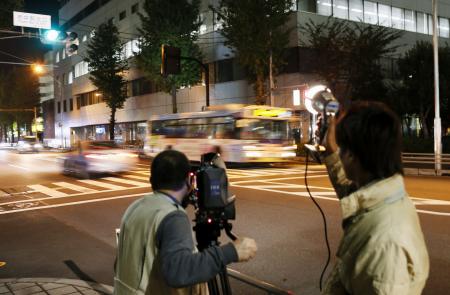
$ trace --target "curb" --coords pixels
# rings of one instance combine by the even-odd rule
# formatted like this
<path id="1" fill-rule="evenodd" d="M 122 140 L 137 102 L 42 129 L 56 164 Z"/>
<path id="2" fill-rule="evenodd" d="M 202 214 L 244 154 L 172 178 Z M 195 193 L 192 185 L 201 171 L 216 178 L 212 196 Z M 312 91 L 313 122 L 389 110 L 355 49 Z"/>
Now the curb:
<path id="1" fill-rule="evenodd" d="M 113 287 L 108 285 L 96 283 L 88 281 L 70 279 L 58 278 L 10 278 L 8 279 L 0 279 L 0 284 L 11 284 L 26 283 L 45 284 L 50 283 L 54 284 L 74 286 L 83 288 L 92 289 L 96 291 L 101 294 L 109 295 L 113 294 Z"/>

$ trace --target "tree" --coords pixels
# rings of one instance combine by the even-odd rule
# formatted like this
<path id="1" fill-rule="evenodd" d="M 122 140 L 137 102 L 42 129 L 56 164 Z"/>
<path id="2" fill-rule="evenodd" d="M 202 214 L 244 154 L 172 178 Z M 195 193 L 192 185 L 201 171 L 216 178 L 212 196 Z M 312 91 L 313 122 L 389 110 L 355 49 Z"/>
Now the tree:
<path id="1" fill-rule="evenodd" d="M 398 47 L 391 44 L 402 35 L 402 31 L 394 30 L 380 26 L 373 26 L 361 23 L 337 20 L 330 18 L 325 22 L 317 24 L 310 20 L 299 28 L 305 36 L 304 45 L 311 47 L 315 52 L 316 67 L 314 72 L 326 81 L 338 99 L 345 103 L 351 100 L 360 99 L 385 100 L 387 95 L 387 88 L 383 81 L 383 77 L 379 60 L 394 52 Z"/>
<path id="2" fill-rule="evenodd" d="M 32 72 L 29 68 L 21 67 L 22 68 L 14 67 L 7 71 L 5 70 L 0 71 L 0 108 L 7 109 L 31 109 L 39 104 L 39 85 L 37 77 Z M 24 126 L 28 127 L 26 131 L 31 131 L 30 127 L 34 117 L 32 112 L 28 111 L 13 111 L 9 112 L 0 112 L 0 124 L 5 141 L 7 132 L 9 129 L 14 134 L 14 125 L 20 132 L 20 128 Z M 14 136 L 12 135 L 11 141 L 14 141 Z"/>
<path id="3" fill-rule="evenodd" d="M 408 100 L 408 112 L 412 115 L 416 115 L 419 119 L 424 137 L 429 139 L 433 124 L 434 114 L 434 81 L 433 50 L 431 42 L 419 41 L 409 50 L 405 54 L 399 61 L 399 69 L 401 80 L 401 84 L 399 88 L 401 92 L 401 99 Z M 447 45 L 444 47 L 439 48 L 439 78 L 442 121 L 445 130 L 449 123 L 450 116 L 448 107 L 449 103 L 450 87 L 450 47 Z"/>
<path id="4" fill-rule="evenodd" d="M 3 0 L 2 3 L 2 7 L 0 10 L 0 28 L 9 28 L 13 26 L 13 11 L 17 11 L 22 9 L 24 4 L 24 0 Z"/>
<path id="5" fill-rule="evenodd" d="M 160 70 L 161 64 L 161 46 L 162 44 L 181 48 L 181 56 L 193 58 L 201 60 L 202 56 L 199 47 L 195 42 L 198 37 L 198 33 L 200 25 L 199 16 L 199 8 L 200 0 L 146 0 L 144 4 L 144 9 L 145 13 L 140 15 L 142 25 L 139 31 L 142 35 L 141 46 L 141 51 L 137 58 L 138 65 L 144 72 L 148 79 L 164 91 L 172 94 L 172 99 L 173 113 L 177 113 L 176 90 L 182 86 L 188 86 L 197 84 L 201 79 L 201 70 L 199 65 L 195 62 L 191 60 L 181 60 L 181 73 L 178 75 L 169 75 L 166 77 L 161 76 Z"/>
<path id="6" fill-rule="evenodd" d="M 269 75 L 270 59 L 272 59 L 272 74 L 275 75 L 283 64 L 283 50 L 288 46 L 289 40 L 289 35 L 293 28 L 288 25 L 289 18 L 292 1 L 288 0 L 242 0 L 238 1 L 232 0 L 221 0 L 219 4 L 219 8 L 215 10 L 219 17 L 223 22 L 223 26 L 221 32 L 226 39 L 225 44 L 231 48 L 236 52 L 239 63 L 245 67 L 250 75 L 250 81 L 254 83 L 254 88 L 257 104 L 265 104 L 267 97 L 267 91 L 268 87 L 265 87 L 265 82 Z"/>
<path id="7" fill-rule="evenodd" d="M 103 99 L 111 111 L 109 126 L 110 140 L 114 140 L 114 136 L 115 116 L 117 109 L 123 108 L 125 102 L 127 97 L 126 88 L 127 82 L 124 77 L 125 72 L 128 68 L 127 62 L 122 53 L 122 45 L 119 36 L 118 28 L 112 23 L 108 22 L 100 25 L 96 30 L 95 34 L 88 44 L 87 56 L 84 60 L 89 63 L 90 73 L 90 81 L 96 86 L 103 96 Z"/>

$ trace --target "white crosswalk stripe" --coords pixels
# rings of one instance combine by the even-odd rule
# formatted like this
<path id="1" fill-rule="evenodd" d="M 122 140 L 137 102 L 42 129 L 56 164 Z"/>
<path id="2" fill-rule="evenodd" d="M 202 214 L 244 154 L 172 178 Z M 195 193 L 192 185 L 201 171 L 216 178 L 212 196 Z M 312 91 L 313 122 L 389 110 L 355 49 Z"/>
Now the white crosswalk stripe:
<path id="1" fill-rule="evenodd" d="M 131 178 L 141 180 L 149 181 L 149 176 L 142 176 L 130 174 L 124 174 L 126 175 L 122 175 L 128 178 Z"/>
<path id="2" fill-rule="evenodd" d="M 86 193 L 93 193 L 98 191 L 96 190 L 81 186 L 66 182 L 55 182 L 57 183 L 53 183 L 53 184 L 61 187 L 70 189 L 76 191 Z"/>
<path id="3" fill-rule="evenodd" d="M 67 196 L 67 194 L 56 190 L 45 186 L 43 185 L 38 184 L 34 185 L 29 185 L 27 186 L 37 192 L 40 192 L 46 195 L 53 197 L 63 197 Z"/>
<path id="4" fill-rule="evenodd" d="M 93 180 L 88 179 L 84 180 L 77 180 L 80 182 L 96 186 L 104 188 L 111 190 L 122 190 L 126 188 L 127 187 L 112 184 L 104 182 Z"/>
<path id="5" fill-rule="evenodd" d="M 130 180 L 116 177 L 107 177 L 102 179 L 121 183 L 132 185 L 139 187 L 143 187 L 148 186 L 150 185 L 147 183 L 135 181 Z"/>

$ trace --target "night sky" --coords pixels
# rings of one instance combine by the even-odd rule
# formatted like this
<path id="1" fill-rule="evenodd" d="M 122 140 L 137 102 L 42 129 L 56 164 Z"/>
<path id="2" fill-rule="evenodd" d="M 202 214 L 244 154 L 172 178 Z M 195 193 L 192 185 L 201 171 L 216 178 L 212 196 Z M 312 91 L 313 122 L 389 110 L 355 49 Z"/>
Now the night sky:
<path id="1" fill-rule="evenodd" d="M 35 38 L 19 38 L 17 39 L 12 39 L 0 40 L 0 50 L 14 55 L 28 61 L 43 61 L 43 54 L 47 51 L 51 50 L 51 46 L 43 45 L 39 39 Z M 25 0 L 25 6 L 23 10 L 25 12 L 41 14 L 48 14 L 52 15 L 52 26 L 57 27 L 58 23 L 57 15 L 58 5 L 58 0 Z M 0 61 L 17 62 L 23 62 L 25 61 L 5 55 L 0 52 Z M 12 67 L 10 65 L 1 65 L 2 68 Z M 13 30 L 20 31 L 20 27 L 14 27 Z M 26 29 L 35 32 L 37 31 L 34 29 Z"/>

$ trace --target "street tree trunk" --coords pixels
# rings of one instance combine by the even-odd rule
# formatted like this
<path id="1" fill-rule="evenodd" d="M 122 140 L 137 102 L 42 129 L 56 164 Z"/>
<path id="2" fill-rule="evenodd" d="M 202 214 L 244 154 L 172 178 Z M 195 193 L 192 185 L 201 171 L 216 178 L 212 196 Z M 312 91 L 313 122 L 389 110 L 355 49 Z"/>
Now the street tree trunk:
<path id="1" fill-rule="evenodd" d="M 114 140 L 115 138 L 115 131 L 114 133 L 115 125 L 115 120 L 116 108 L 114 107 L 112 108 L 111 109 L 111 113 L 109 125 L 109 136 L 110 140 Z"/>
<path id="2" fill-rule="evenodd" d="M 262 105 L 266 103 L 265 86 L 265 81 L 264 76 L 261 72 L 260 74 L 257 74 L 256 80 L 254 86 L 255 95 L 256 95 L 255 103 L 259 105 Z"/>
<path id="3" fill-rule="evenodd" d="M 172 104 L 172 109 L 173 113 L 177 113 L 178 112 L 177 107 L 177 90 L 175 85 L 173 85 L 171 90 Z"/>

